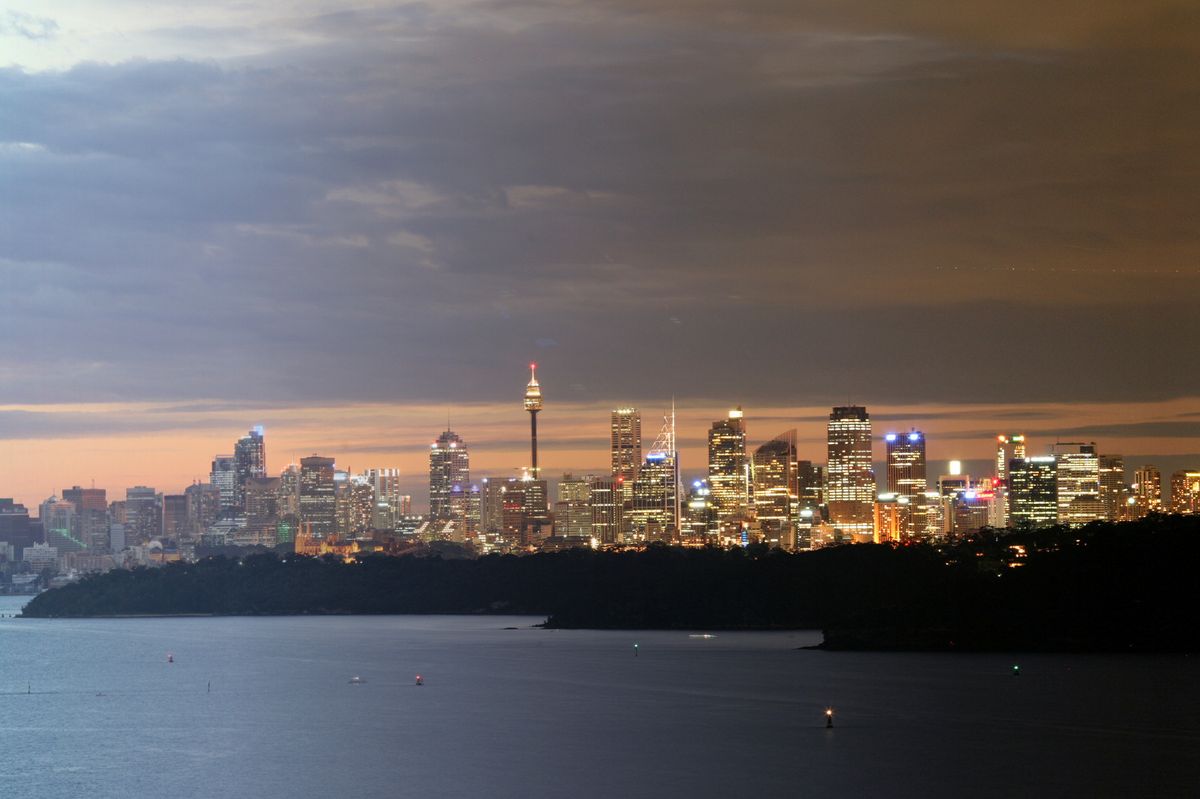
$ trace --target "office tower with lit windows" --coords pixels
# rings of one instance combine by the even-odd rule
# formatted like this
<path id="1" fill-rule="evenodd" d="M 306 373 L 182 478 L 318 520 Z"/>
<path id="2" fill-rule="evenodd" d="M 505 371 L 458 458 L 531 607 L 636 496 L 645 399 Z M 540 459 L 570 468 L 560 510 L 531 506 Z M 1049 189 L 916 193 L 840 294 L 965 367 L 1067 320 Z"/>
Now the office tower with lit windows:
<path id="1" fill-rule="evenodd" d="M 1100 455 L 1098 459 L 1098 469 L 1099 491 L 1103 518 L 1109 521 L 1119 521 L 1125 511 L 1126 500 L 1129 495 L 1125 475 L 1124 458 L 1119 455 Z"/>
<path id="2" fill-rule="evenodd" d="M 554 535 L 562 537 L 592 537 L 591 478 L 564 474 L 558 484 L 558 500 L 555 504 Z"/>
<path id="3" fill-rule="evenodd" d="M 300 459 L 298 497 L 300 522 L 306 534 L 315 539 L 323 539 L 331 535 L 336 531 L 337 515 L 337 507 L 335 481 L 335 458 L 314 455 Z"/>
<path id="4" fill-rule="evenodd" d="M 215 455 L 212 463 L 210 473 L 210 483 L 220 491 L 220 512 L 222 516 L 236 514 L 238 507 L 237 466 L 235 455 Z"/>
<path id="5" fill-rule="evenodd" d="M 762 542 L 791 551 L 796 545 L 796 528 L 798 511 L 796 430 L 790 429 L 758 447 L 752 456 L 752 478 L 755 527 Z"/>
<path id="6" fill-rule="evenodd" d="M 364 474 L 372 485 L 375 498 L 372 525 L 375 529 L 393 530 L 401 517 L 411 512 L 411 507 L 405 507 L 405 498 L 400 483 L 400 470 L 396 468 L 370 468 Z"/>
<path id="7" fill-rule="evenodd" d="M 76 529 L 74 537 L 83 543 L 85 549 L 92 552 L 107 552 L 109 545 L 109 533 L 108 506 L 105 489 L 74 487 L 62 491 L 62 499 L 72 503 L 75 507 L 74 522 Z"/>
<path id="8" fill-rule="evenodd" d="M 718 512 L 708 484 L 705 480 L 695 480 L 689 488 L 683 507 L 682 540 L 693 545 L 716 545 L 720 543 L 720 530 Z"/>
<path id="9" fill-rule="evenodd" d="M 348 475 L 346 479 L 338 482 L 337 499 L 337 507 L 338 529 L 340 534 L 348 538 L 363 538 L 369 533 L 375 508 L 375 495 L 373 482 L 366 475 Z"/>
<path id="10" fill-rule="evenodd" d="M 630 485 L 636 477 L 642 460 L 642 446 L 641 413 L 636 407 L 615 408 L 611 413 L 611 474 L 615 477 L 620 477 L 625 484 Z"/>
<path id="11" fill-rule="evenodd" d="M 280 490 L 280 515 L 284 517 L 293 516 L 299 518 L 299 501 L 300 467 L 295 463 L 290 463 L 280 474 L 281 485 Z"/>
<path id="12" fill-rule="evenodd" d="M 432 519 L 447 520 L 458 517 L 452 502 L 452 494 L 456 485 L 461 489 L 470 483 L 469 451 L 465 443 L 453 430 L 446 429 L 431 446 L 429 460 L 429 481 L 430 515 Z"/>
<path id="13" fill-rule="evenodd" d="M 244 487 L 247 480 L 256 477 L 263 477 L 267 476 L 264 432 L 262 426 L 256 426 L 234 443 L 234 505 L 239 511 L 245 508 Z"/>
<path id="14" fill-rule="evenodd" d="M 1172 513 L 1183 514 L 1200 514 L 1200 469 L 1187 469 L 1174 472 L 1171 478 L 1171 491 L 1170 500 Z"/>
<path id="15" fill-rule="evenodd" d="M 675 413 L 673 407 L 670 415 L 665 417 L 663 427 L 641 466 L 633 483 L 631 508 L 629 512 L 630 533 L 636 541 L 674 541 L 678 535 L 681 516 L 680 469 L 675 432 Z"/>
<path id="16" fill-rule="evenodd" d="M 591 513 L 592 535 L 600 545 L 614 545 L 620 543 L 622 539 L 624 514 L 623 490 L 617 478 L 609 477 L 599 477 L 592 480 L 589 490 L 589 502 Z"/>
<path id="17" fill-rule="evenodd" d="M 896 495 L 914 498 L 922 495 L 928 490 L 926 462 L 926 443 L 924 435 L 919 431 L 913 430 L 908 433 L 889 433 L 885 436 L 887 475 L 887 491 Z"/>
<path id="18" fill-rule="evenodd" d="M 1015 459 L 1023 459 L 1027 457 L 1026 444 L 1026 438 L 1024 434 L 1002 434 L 997 436 L 996 463 L 996 478 L 1002 482 L 1007 480 L 1008 463 Z"/>
<path id="19" fill-rule="evenodd" d="M 739 407 L 728 412 L 727 418 L 713 422 L 708 434 L 708 502 L 716 512 L 719 524 L 728 530 L 738 526 L 748 512 L 750 503 L 750 470 L 746 447 L 746 430 L 743 410 Z"/>
<path id="20" fill-rule="evenodd" d="M 1104 514 L 1100 493 L 1099 457 L 1096 452 L 1094 443 L 1060 442 L 1053 445 L 1053 453 L 1057 462 L 1057 486 L 1058 522 L 1065 524 L 1082 524 L 1102 518 Z"/>
<path id="21" fill-rule="evenodd" d="M 1138 517 L 1161 512 L 1163 508 L 1162 493 L 1162 475 L 1159 469 L 1152 465 L 1148 464 L 1135 471 L 1133 489 Z"/>
<path id="22" fill-rule="evenodd" d="M 1058 520 L 1059 506 L 1057 492 L 1058 482 L 1055 456 L 1036 456 L 1010 460 L 1007 471 L 1009 484 L 1010 520 L 1015 525 L 1029 525 L 1037 527 L 1055 524 Z"/>
<path id="23" fill-rule="evenodd" d="M 870 417 L 865 406 L 839 406 L 832 409 L 828 424 L 828 459 L 826 475 L 826 500 L 831 524 L 844 535 L 857 542 L 870 542 L 874 536 L 874 509 L 876 489 L 872 465 L 872 446 Z"/>

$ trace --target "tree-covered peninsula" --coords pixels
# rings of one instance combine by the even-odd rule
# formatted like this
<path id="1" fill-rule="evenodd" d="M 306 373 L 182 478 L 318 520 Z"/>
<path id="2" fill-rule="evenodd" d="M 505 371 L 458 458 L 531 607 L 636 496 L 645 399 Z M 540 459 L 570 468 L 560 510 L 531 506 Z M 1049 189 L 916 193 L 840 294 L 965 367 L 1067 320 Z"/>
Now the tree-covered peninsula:
<path id="1" fill-rule="evenodd" d="M 823 629 L 826 649 L 859 649 L 1122 651 L 1200 651 L 1200 589 L 1195 572 L 1200 559 L 1200 517 L 1159 516 L 1122 524 L 1096 523 L 1083 528 L 988 532 L 954 544 L 900 546 L 856 545 L 795 554 L 759 548 L 720 550 L 652 546 L 643 551 L 594 551 L 586 549 L 534 555 L 449 559 L 438 557 L 368 557 L 355 561 L 258 554 L 240 558 L 217 557 L 151 569 L 113 570 L 39 595 L 24 608 L 27 618 L 186 614 L 243 615 L 302 614 L 501 613 L 545 615 L 548 626 L 563 628 L 757 629 Z"/>

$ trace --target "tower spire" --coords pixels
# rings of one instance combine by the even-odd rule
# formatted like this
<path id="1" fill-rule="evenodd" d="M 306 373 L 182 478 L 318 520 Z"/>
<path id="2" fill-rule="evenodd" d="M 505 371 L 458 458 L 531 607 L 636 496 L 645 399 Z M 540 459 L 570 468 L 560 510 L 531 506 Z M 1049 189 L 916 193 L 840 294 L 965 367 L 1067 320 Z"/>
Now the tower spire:
<path id="1" fill-rule="evenodd" d="M 536 363 L 530 363 L 531 377 L 526 387 L 524 398 L 524 409 L 529 412 L 531 421 L 531 475 L 534 480 L 539 479 L 538 455 L 537 450 L 537 413 L 543 408 L 543 401 L 539 383 L 536 377 Z"/>

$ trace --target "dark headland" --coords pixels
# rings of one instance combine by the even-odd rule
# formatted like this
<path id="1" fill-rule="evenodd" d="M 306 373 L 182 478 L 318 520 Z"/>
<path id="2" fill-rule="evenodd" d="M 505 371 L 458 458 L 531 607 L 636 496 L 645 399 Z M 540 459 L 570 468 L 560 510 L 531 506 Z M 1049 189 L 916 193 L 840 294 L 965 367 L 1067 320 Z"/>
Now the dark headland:
<path id="1" fill-rule="evenodd" d="M 747 630 L 822 629 L 827 650 L 1200 652 L 1200 517 L 1157 516 L 1130 523 L 1095 523 L 1079 529 L 1053 528 L 1037 531 L 987 531 L 971 539 L 945 545 L 857 545 L 793 554 L 761 548 L 722 550 L 652 546 L 643 551 L 571 551 L 524 556 L 489 556 L 473 559 L 430 557 L 368 557 L 356 562 L 260 554 L 239 559 L 219 557 L 149 569 L 117 570 L 43 593 L 26 605 L 25 617 L 77 617 L 192 614 L 235 615 L 467 613 L 538 614 L 554 628 Z"/>

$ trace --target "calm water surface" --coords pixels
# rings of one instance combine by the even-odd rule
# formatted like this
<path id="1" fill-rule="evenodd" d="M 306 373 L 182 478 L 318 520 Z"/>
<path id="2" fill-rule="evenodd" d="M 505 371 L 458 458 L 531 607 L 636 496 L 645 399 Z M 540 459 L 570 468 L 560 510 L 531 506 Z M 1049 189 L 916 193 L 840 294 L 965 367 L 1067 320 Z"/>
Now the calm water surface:
<path id="1" fill-rule="evenodd" d="M 57 621 L 0 619 L 0 795 L 9 799 L 249 797 L 524 797 L 1197 796 L 1200 792 L 1200 662 L 1184 657 L 1027 656 L 822 653 L 796 649 L 820 640 L 816 633 L 721 633 L 707 641 L 680 633 L 549 631 L 528 628 L 538 619 L 487 617 L 292 617 Z M 0 614 L 15 613 L 24 599 L 0 597 Z M 836 707 L 836 729 L 823 729 L 825 706 Z"/>

